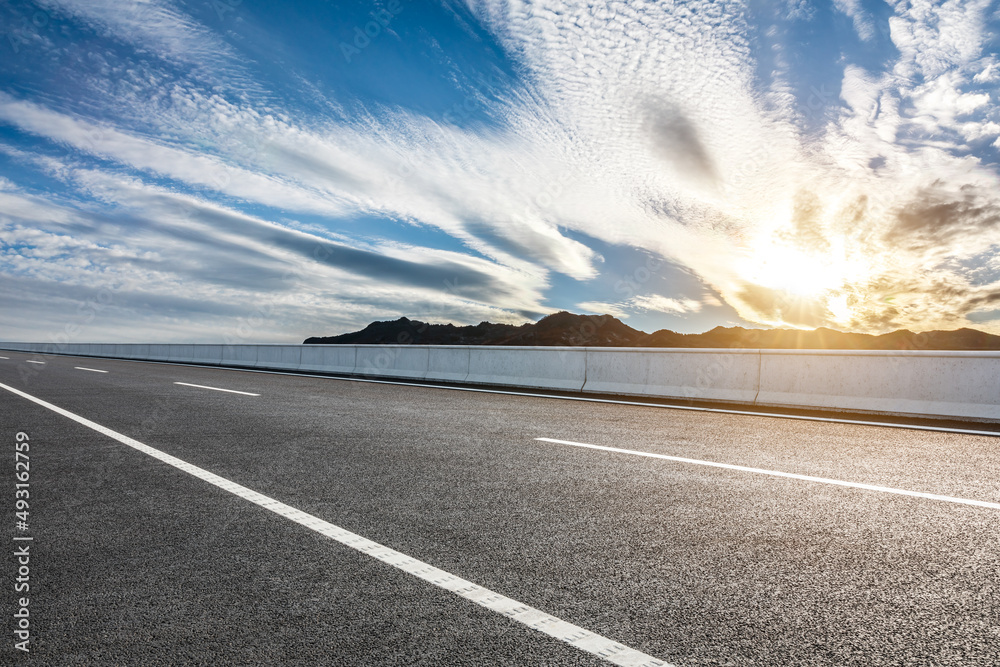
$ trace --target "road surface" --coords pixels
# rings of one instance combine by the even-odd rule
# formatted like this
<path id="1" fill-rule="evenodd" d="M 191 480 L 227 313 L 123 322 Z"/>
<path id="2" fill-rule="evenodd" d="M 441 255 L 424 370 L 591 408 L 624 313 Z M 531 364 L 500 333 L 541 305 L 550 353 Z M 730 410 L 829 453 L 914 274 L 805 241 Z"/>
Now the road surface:
<path id="1" fill-rule="evenodd" d="M 613 665 L 994 665 L 1000 663 L 1000 438 L 986 436 L 704 412 L 211 368 L 0 351 L 0 428 L 9 554 L 4 561 L 5 660 L 55 664 Z M 30 445 L 30 515 L 20 531 L 15 517 L 16 441 L 20 431 Z M 21 596 L 29 597 L 29 654 L 15 648 Z M 29 594 L 16 593 L 18 550 L 30 544 Z"/>

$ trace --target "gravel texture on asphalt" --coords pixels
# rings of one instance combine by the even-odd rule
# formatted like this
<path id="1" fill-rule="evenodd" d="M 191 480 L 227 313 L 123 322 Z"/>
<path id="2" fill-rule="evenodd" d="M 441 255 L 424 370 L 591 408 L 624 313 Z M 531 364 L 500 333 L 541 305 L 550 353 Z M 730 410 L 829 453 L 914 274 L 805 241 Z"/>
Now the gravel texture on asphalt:
<path id="1" fill-rule="evenodd" d="M 49 356 L 44 366 L 23 363 L 37 356 L 4 351 L 0 381 L 268 496 L 596 633 L 680 666 L 725 665 L 992 665 L 1000 663 L 1000 513 L 994 510 L 539 442 L 547 437 L 989 501 L 1000 501 L 1000 438 L 471 392 L 150 363 Z M 0 436 L 10 538 L 14 536 L 14 435 L 27 431 L 31 445 L 31 659 L 43 664 L 597 665 L 601 660 L 359 553 L 6 391 L 0 391 Z M 15 558 L 5 558 L 2 607 L 8 620 L 15 611 Z M 177 385 L 177 381 L 261 394 L 255 397 Z M 1 655 L 17 659 L 10 619 Z M 74 366 L 108 370 L 107 375 L 76 370 Z"/>

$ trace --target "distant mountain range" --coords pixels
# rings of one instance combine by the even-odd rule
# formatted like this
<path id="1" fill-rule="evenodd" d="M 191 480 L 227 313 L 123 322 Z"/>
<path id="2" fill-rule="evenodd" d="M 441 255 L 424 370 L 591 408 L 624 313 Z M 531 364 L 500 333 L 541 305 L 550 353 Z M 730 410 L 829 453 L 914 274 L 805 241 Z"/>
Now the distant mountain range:
<path id="1" fill-rule="evenodd" d="M 611 315 L 578 315 L 563 311 L 534 322 L 518 326 L 485 322 L 472 326 L 455 326 L 451 324 L 429 324 L 404 317 L 393 321 L 373 322 L 361 331 L 326 337 L 309 337 L 304 344 L 405 344 L 639 347 L 809 349 L 887 350 L 1000 350 L 1000 336 L 966 328 L 950 331 L 934 331 L 919 333 L 902 330 L 880 335 L 841 332 L 824 327 L 809 331 L 789 329 L 748 329 L 741 327 L 717 327 L 702 334 L 681 334 L 665 329 L 650 334 L 630 327 Z"/>

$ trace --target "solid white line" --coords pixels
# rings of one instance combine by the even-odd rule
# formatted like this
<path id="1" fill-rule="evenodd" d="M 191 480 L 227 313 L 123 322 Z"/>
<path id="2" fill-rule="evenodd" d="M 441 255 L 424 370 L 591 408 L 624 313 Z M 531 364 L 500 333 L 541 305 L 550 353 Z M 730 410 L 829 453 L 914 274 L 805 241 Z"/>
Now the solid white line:
<path id="1" fill-rule="evenodd" d="M 28 363 L 39 364 L 44 364 L 47 362 L 42 361 L 32 360 L 24 360 Z"/>
<path id="2" fill-rule="evenodd" d="M 995 431 L 901 423 L 778 413 L 760 411 L 644 402 L 632 400 L 621 400 L 552 394 L 539 394 L 530 392 L 408 382 L 400 380 L 374 379 L 261 369 L 240 368 L 148 360 L 136 360 L 100 357 L 117 361 L 215 369 L 236 372 L 260 373 L 341 381 L 396 385 L 481 393 L 508 395 L 550 399 L 658 408 L 663 409 L 729 414 L 828 423 L 867 426 L 994 437 L 1000 437 L 1000 431 Z"/>
<path id="3" fill-rule="evenodd" d="M 107 373 L 110 371 L 89 368 L 83 367 L 73 367 L 76 369 L 86 371 L 102 373 Z"/>
<path id="4" fill-rule="evenodd" d="M 399 552 L 200 468 L 59 407 L 9 386 L 0 383 L 0 387 L 161 461 L 356 550 L 486 608 L 508 617 L 529 627 L 614 664 L 626 667 L 673 667 L 667 663 L 572 624 Z"/>
<path id="5" fill-rule="evenodd" d="M 968 505 L 1000 510 L 1000 503 L 968 499 L 867 484 L 750 467 L 653 453 L 549 438 L 534 438 L 539 441 L 572 446 L 672 461 L 762 474 L 773 476 L 861 489 L 880 492 Z"/>
<path id="6" fill-rule="evenodd" d="M 174 382 L 174 384 L 205 389 L 251 396 L 260 396 L 260 394 L 234 390 L 218 388 L 214 387 L 201 385 L 182 382 Z"/>

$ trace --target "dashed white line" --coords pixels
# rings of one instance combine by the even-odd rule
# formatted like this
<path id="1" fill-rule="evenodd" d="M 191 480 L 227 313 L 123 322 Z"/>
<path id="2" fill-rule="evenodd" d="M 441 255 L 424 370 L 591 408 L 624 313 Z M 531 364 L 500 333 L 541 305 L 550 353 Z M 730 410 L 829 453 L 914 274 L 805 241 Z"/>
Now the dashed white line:
<path id="1" fill-rule="evenodd" d="M 40 364 L 44 364 L 47 363 L 43 361 L 31 360 L 26 360 L 25 359 L 26 363 Z"/>
<path id="2" fill-rule="evenodd" d="M 9 360 L 9 357 L 5 356 L 0 356 L 0 360 L 1 359 Z"/>
<path id="3" fill-rule="evenodd" d="M 0 384 L 1 388 L 24 398 L 211 484 L 398 569 L 572 646 L 623 667 L 673 667 L 665 662 L 565 621 L 411 557 L 217 475 L 10 386 Z"/>
<path id="4" fill-rule="evenodd" d="M 771 470 L 661 454 L 548 438 L 534 438 L 539 441 L 644 457 L 733 470 L 834 485 L 927 499 L 981 507 L 1000 510 L 1000 503 L 954 497 L 881 486 L 792 473 Z"/>
<path id="5" fill-rule="evenodd" d="M 110 371 L 89 368 L 83 367 L 74 367 L 75 369 L 80 370 L 101 373 L 107 373 Z"/>
<path id="6" fill-rule="evenodd" d="M 260 396 L 260 394 L 248 392 L 233 390 L 201 385 L 182 382 L 174 382 L 175 385 L 179 385 L 199 388 L 230 393 L 252 396 Z"/>

